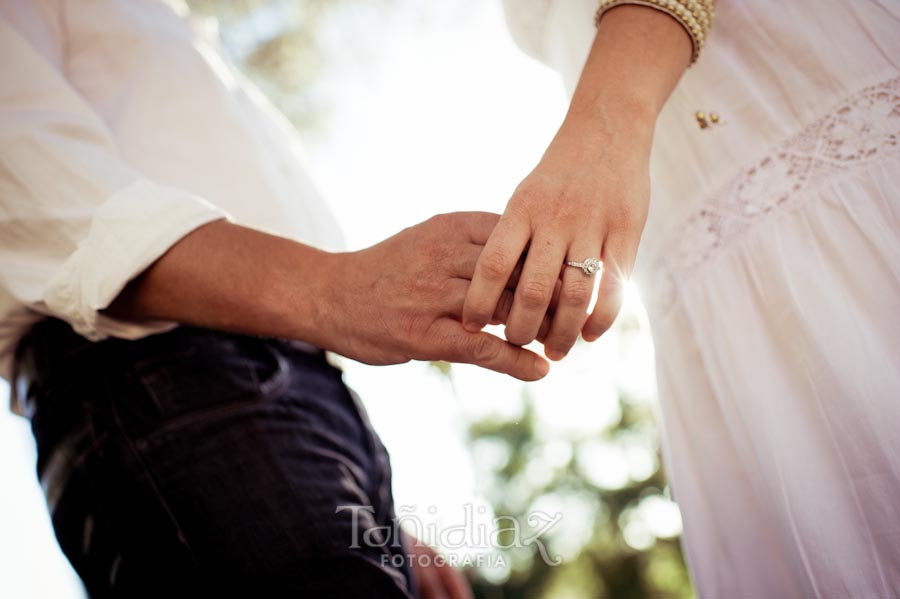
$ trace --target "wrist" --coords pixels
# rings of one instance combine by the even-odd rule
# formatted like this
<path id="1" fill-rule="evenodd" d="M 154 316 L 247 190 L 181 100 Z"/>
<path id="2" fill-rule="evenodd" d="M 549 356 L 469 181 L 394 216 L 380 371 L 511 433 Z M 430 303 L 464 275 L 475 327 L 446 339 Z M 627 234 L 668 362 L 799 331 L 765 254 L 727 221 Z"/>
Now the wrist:
<path id="1" fill-rule="evenodd" d="M 574 93 L 566 121 L 579 124 L 587 123 L 595 128 L 599 126 L 624 136 L 636 136 L 640 143 L 649 145 L 659 113 L 687 66 L 691 48 L 690 39 L 679 22 L 668 15 L 652 8 L 627 4 L 616 7 L 604 14 Z"/>
<path id="2" fill-rule="evenodd" d="M 313 250 L 313 256 L 304 256 L 302 260 L 290 264 L 274 277 L 274 283 L 268 287 L 261 300 L 269 305 L 268 313 L 272 313 L 281 335 L 288 338 L 302 340 L 324 349 L 333 350 L 337 349 L 336 316 L 341 310 L 339 303 L 342 295 L 340 290 L 344 277 L 334 275 L 341 272 L 347 261 L 347 254 Z"/>
<path id="3" fill-rule="evenodd" d="M 558 159 L 574 164 L 594 163 L 598 161 L 610 166 L 615 165 L 631 164 L 638 166 L 648 162 L 653 139 L 654 123 L 645 118 L 626 116 L 633 113 L 614 109 L 599 108 L 591 113 L 574 113 L 570 111 L 553 140 L 544 159 L 552 161 Z"/>
<path id="4" fill-rule="evenodd" d="M 572 99 L 564 121 L 576 123 L 591 122 L 617 124 L 623 128 L 629 128 L 647 132 L 652 131 L 662 106 L 646 94 L 612 86 L 604 85 L 600 90 L 585 90 L 581 93 L 576 92 Z"/>

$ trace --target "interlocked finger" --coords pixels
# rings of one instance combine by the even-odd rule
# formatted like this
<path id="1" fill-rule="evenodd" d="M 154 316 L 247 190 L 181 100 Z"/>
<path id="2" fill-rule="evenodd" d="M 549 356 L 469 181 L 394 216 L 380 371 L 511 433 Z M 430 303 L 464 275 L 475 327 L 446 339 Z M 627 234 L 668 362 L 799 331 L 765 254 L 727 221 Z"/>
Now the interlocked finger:
<path id="1" fill-rule="evenodd" d="M 559 360 L 566 356 L 577 340 L 588 316 L 587 310 L 596 285 L 596 279 L 600 272 L 594 272 L 590 262 L 587 271 L 577 266 L 568 265 L 563 273 L 558 303 L 550 330 L 545 341 L 545 355 L 552 360 Z M 574 243 L 570 248 L 567 261 L 584 262 L 600 255 L 600 241 L 588 243 Z"/>
<path id="2" fill-rule="evenodd" d="M 599 285 L 596 305 L 584 325 L 582 332 L 584 339 L 588 341 L 595 341 L 612 326 L 620 310 L 624 300 L 625 286 L 630 276 L 631 270 L 636 256 L 638 239 L 624 234 L 609 236 L 604 244 L 603 253 L 604 267 Z"/>
<path id="3" fill-rule="evenodd" d="M 490 321 L 501 295 L 522 255 L 531 234 L 529 223 L 523 218 L 511 213 L 505 213 L 497 224 L 478 259 L 471 285 L 468 291 L 463 311 L 463 322 L 469 331 L 479 331 Z"/>
<path id="4" fill-rule="evenodd" d="M 535 339 L 551 302 L 556 284 L 559 278 L 560 266 L 565 256 L 567 244 L 550 234 L 537 233 L 530 245 L 521 277 L 516 287 L 515 297 L 507 323 L 506 336 L 511 343 L 518 345 L 525 345 Z"/>

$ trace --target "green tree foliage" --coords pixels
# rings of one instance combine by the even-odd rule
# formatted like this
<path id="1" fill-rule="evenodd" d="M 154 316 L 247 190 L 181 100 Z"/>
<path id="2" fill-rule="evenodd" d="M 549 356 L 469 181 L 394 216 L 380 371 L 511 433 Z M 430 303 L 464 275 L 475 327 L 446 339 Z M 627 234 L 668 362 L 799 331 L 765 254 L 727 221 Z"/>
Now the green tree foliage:
<path id="1" fill-rule="evenodd" d="M 621 419 L 598 439 L 540 440 L 537 417 L 526 394 L 524 416 L 516 421 L 491 420 L 471 423 L 470 434 L 472 444 L 487 443 L 505 445 L 509 460 L 484 475 L 490 480 L 482 480 L 482 488 L 490 489 L 489 498 L 498 516 L 509 516 L 523 523 L 528 522 L 528 510 L 541 505 L 544 497 L 553 497 L 555 505 L 583 505 L 576 515 L 562 512 L 563 520 L 572 517 L 583 519 L 575 525 L 585 529 L 576 549 L 569 548 L 561 565 L 549 565 L 541 555 L 537 544 L 504 552 L 504 561 L 510 565 L 510 576 L 498 585 L 482 574 L 475 577 L 476 596 L 488 599 L 597 599 L 689 598 L 693 596 L 677 537 L 658 538 L 647 530 L 636 548 L 626 542 L 625 527 L 643 525 L 637 524 L 640 507 L 654 501 L 669 503 L 664 493 L 665 479 L 658 465 L 649 476 L 641 480 L 631 480 L 620 488 L 604 488 L 589 480 L 579 462 L 579 446 L 589 443 L 619 444 L 631 442 L 636 435 L 654 442 L 657 436 L 653 415 L 648 407 L 620 397 Z M 527 473 L 530 460 L 536 456 L 549 453 L 550 444 L 571 443 L 571 454 L 557 462 L 550 477 L 536 483 Z M 551 533 L 542 537 L 551 558 L 556 556 L 561 540 L 568 544 L 571 539 L 556 539 Z"/>
<path id="2" fill-rule="evenodd" d="M 526 538 L 535 513 L 558 512 L 562 520 L 538 537 L 540 542 L 518 543 L 508 535 L 498 538 L 500 558 L 470 572 L 478 599 L 687 599 L 695 597 L 679 542 L 680 516 L 670 498 L 660 459 L 660 432 L 654 403 L 629 394 L 626 389 L 617 389 L 618 416 L 600 433 L 549 431 L 526 386 L 519 414 L 509 417 L 492 416 L 470 422 L 469 439 L 482 491 L 502 529 L 511 520 L 520 524 Z M 601 342 L 612 347 L 613 364 L 632 359 L 626 348 L 648 333 L 642 330 L 636 314 L 625 311 Z M 604 457 L 613 455 L 631 463 L 626 476 L 603 477 Z M 587 379 L 579 390 L 589 395 L 594 388 Z M 453 371 L 443 364 L 439 370 L 452 379 Z M 577 351 L 591 351 L 582 344 Z"/>

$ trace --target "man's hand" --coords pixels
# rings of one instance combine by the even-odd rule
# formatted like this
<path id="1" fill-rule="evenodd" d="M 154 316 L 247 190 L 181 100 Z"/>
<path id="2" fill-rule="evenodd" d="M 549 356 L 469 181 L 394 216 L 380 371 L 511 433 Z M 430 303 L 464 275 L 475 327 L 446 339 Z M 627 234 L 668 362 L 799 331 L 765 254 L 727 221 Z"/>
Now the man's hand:
<path id="1" fill-rule="evenodd" d="M 478 258 L 499 217 L 489 213 L 459 213 L 432 218 L 364 251 L 334 254 L 222 220 L 207 224 L 186 235 L 122 291 L 105 313 L 122 318 L 166 320 L 215 329 L 304 340 L 322 348 L 371 364 L 393 364 L 415 359 L 472 363 L 525 380 L 542 379 L 550 365 L 537 355 L 487 333 L 467 331 L 459 324 L 464 298 Z M 512 303 L 512 292 L 500 292 L 500 300 L 488 319 L 496 324 L 505 321 Z M 508 285 L 515 286 L 517 269 L 513 267 Z"/>
<path id="2" fill-rule="evenodd" d="M 445 559 L 433 549 L 422 542 L 406 534 L 405 538 L 411 559 L 410 566 L 416 584 L 417 596 L 421 599 L 472 599 L 473 596 L 468 582 L 462 574 L 447 563 Z"/>
<path id="3" fill-rule="evenodd" d="M 328 349 L 360 361 L 372 364 L 393 364 L 415 359 L 471 363 L 525 380 L 537 380 L 547 373 L 549 366 L 540 356 L 486 333 L 465 331 L 460 322 L 463 304 L 478 258 L 499 217 L 493 214 L 472 212 L 440 215 L 403 231 L 383 242 L 360 252 L 330 255 L 328 260 L 335 276 L 324 305 L 322 323 L 331 333 Z M 500 299 L 490 318 L 491 323 L 505 322 L 512 300 L 512 291 L 501 290 Z"/>

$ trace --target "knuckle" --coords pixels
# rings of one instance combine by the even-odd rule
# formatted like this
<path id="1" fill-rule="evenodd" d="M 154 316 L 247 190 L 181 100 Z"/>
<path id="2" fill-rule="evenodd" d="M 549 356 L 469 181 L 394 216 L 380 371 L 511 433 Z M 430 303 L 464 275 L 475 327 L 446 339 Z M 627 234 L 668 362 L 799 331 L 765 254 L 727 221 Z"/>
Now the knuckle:
<path id="1" fill-rule="evenodd" d="M 446 262 L 448 258 L 452 257 L 455 250 L 452 243 L 445 239 L 430 236 L 418 239 L 416 249 L 418 254 L 426 258 L 430 262 Z"/>
<path id="2" fill-rule="evenodd" d="M 454 213 L 441 213 L 435 215 L 428 219 L 428 222 L 437 227 L 446 227 L 452 225 L 457 217 Z"/>
<path id="3" fill-rule="evenodd" d="M 433 259 L 433 254 L 435 250 L 435 242 L 432 237 L 423 235 L 413 240 L 412 249 L 417 259 L 417 264 L 423 264 Z"/>
<path id="4" fill-rule="evenodd" d="M 619 273 L 609 270 L 606 279 L 601 281 L 601 290 L 604 301 L 603 308 L 604 312 L 608 312 L 611 319 L 614 320 L 620 308 L 623 301 L 626 288 L 624 284 L 628 281 L 624 277 L 623 273 Z M 617 264 L 617 271 L 621 268 Z"/>
<path id="5" fill-rule="evenodd" d="M 545 196 L 547 195 L 543 185 L 527 180 L 526 180 L 514 191 L 514 196 L 517 201 L 525 204 L 540 203 Z"/>
<path id="6" fill-rule="evenodd" d="M 472 349 L 472 356 L 475 361 L 479 363 L 486 363 L 495 361 L 499 355 L 498 347 L 490 337 L 482 335 L 476 340 Z"/>
<path id="7" fill-rule="evenodd" d="M 621 204 L 611 209 L 609 230 L 613 232 L 629 232 L 641 229 L 643 225 L 645 218 L 643 214 L 632 206 L 627 204 Z"/>
<path id="8" fill-rule="evenodd" d="M 528 280 L 521 282 L 517 290 L 518 298 L 524 308 L 535 309 L 544 307 L 549 303 L 552 293 L 552 289 L 542 281 L 538 280 Z"/>
<path id="9" fill-rule="evenodd" d="M 533 172 L 517 187 L 513 195 L 515 202 L 527 206 L 547 205 L 548 200 L 555 201 L 569 195 L 569 186 L 565 181 L 561 181 L 555 177 Z"/>
<path id="10" fill-rule="evenodd" d="M 450 265 L 453 263 L 459 248 L 451 242 L 447 241 L 437 241 L 432 246 L 430 256 L 434 264 L 443 265 Z"/>
<path id="11" fill-rule="evenodd" d="M 500 249 L 495 249 L 484 254 L 479 264 L 479 269 L 484 278 L 492 282 L 503 281 L 509 276 L 511 270 L 509 257 L 505 251 Z"/>
<path id="12" fill-rule="evenodd" d="M 586 331 L 591 334 L 599 336 L 603 334 L 609 330 L 615 322 L 617 314 L 613 312 L 603 312 L 590 319 L 590 320 L 586 327 Z"/>
<path id="13" fill-rule="evenodd" d="M 564 285 L 560 291 L 559 300 L 560 304 L 565 306 L 576 307 L 586 306 L 589 303 L 593 289 L 591 284 L 584 280 L 572 280 Z"/>
<path id="14" fill-rule="evenodd" d="M 408 340 L 413 340 L 419 338 L 422 330 L 423 323 L 421 317 L 406 317 L 399 320 L 398 327 L 402 338 Z M 386 324 L 385 327 L 388 331 L 389 329 Z"/>
<path id="15" fill-rule="evenodd" d="M 446 282 L 426 273 L 412 280 L 406 288 L 412 298 L 418 302 L 431 308 L 440 303 L 440 298 L 449 296 L 450 291 Z"/>

